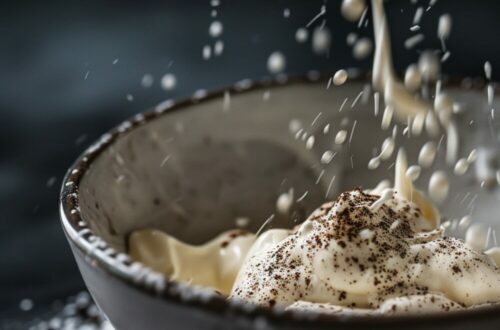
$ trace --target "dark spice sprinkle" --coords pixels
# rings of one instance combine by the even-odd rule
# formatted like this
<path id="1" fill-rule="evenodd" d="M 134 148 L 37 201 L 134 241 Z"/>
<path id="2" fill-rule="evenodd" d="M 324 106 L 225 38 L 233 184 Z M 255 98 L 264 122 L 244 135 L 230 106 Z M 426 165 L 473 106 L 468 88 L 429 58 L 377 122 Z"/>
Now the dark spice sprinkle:
<path id="1" fill-rule="evenodd" d="M 415 242 L 424 242 L 435 239 L 433 234 L 424 235 L 415 231 L 413 221 L 423 218 L 421 210 L 413 204 L 394 197 L 376 210 L 368 208 L 381 196 L 364 192 L 359 187 L 352 191 L 340 194 L 336 201 L 324 204 L 310 215 L 307 221 L 315 222 L 312 230 L 302 233 L 297 225 L 291 235 L 268 252 L 265 258 L 258 259 L 246 272 L 248 288 L 236 288 L 242 298 L 254 296 L 249 300 L 271 306 L 284 302 L 286 296 L 298 299 L 307 298 L 315 272 L 314 263 L 332 266 L 332 278 L 323 279 L 319 285 L 331 294 L 333 304 L 356 306 L 348 292 L 335 289 L 335 273 L 340 272 L 353 276 L 358 272 L 373 272 L 372 282 L 378 293 L 377 297 L 367 303 L 375 309 L 388 297 L 412 294 L 424 295 L 429 293 L 429 288 L 413 283 L 412 267 L 416 264 L 427 265 L 431 257 L 425 254 L 415 253 L 410 249 Z M 456 239 L 439 237 L 434 249 L 430 251 L 434 254 L 442 253 L 447 255 L 462 256 L 463 243 Z M 472 262 L 485 263 L 482 259 L 477 257 L 467 262 L 453 265 L 451 270 L 454 275 L 466 271 Z M 321 256 L 320 263 L 315 259 L 319 251 L 329 251 L 331 259 Z M 359 236 L 362 230 L 371 230 L 373 235 L 367 239 Z M 402 260 L 394 266 L 388 266 L 387 261 L 393 258 Z M 442 309 L 453 309 L 458 303 L 443 304 Z M 434 296 L 427 296 L 428 301 L 436 303 Z M 351 257 L 351 254 L 360 249 L 364 251 Z M 356 278 L 351 278 L 348 283 L 357 283 Z M 334 241 L 338 244 L 330 246 L 330 241 Z M 394 304 L 391 309 L 397 309 Z"/>

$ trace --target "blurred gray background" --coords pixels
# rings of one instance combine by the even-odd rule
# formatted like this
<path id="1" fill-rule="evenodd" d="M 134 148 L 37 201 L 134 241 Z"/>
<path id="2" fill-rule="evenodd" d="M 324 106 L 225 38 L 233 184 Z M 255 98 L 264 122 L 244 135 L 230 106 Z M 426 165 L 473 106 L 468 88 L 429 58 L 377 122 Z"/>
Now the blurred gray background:
<path id="1" fill-rule="evenodd" d="M 0 320 L 27 320 L 48 309 L 56 301 L 82 290 L 84 286 L 60 227 L 58 216 L 58 196 L 61 180 L 66 170 L 81 151 L 101 134 L 121 121 L 166 99 L 187 95 L 200 88 L 210 89 L 227 85 L 244 78 L 259 78 L 267 75 L 266 62 L 270 53 L 279 49 L 287 56 L 287 73 L 299 74 L 311 69 L 331 72 L 344 67 L 370 68 L 371 60 L 354 61 L 345 36 L 353 30 L 361 36 L 372 36 L 371 19 L 367 27 L 357 28 L 356 24 L 345 21 L 339 13 L 340 1 L 307 0 L 285 1 L 223 1 L 217 8 L 217 19 L 224 24 L 223 34 L 214 40 L 207 32 L 212 21 L 210 1 L 71 1 L 13 1 L 0 3 L 0 297 Z M 418 0 L 415 5 L 407 1 L 390 1 L 386 4 L 393 42 L 394 59 L 398 70 L 415 61 L 422 50 L 441 48 L 436 35 L 438 16 L 446 12 L 453 15 L 453 32 L 447 43 L 451 56 L 443 66 L 445 72 L 458 75 L 483 76 L 483 62 L 492 62 L 494 79 L 500 64 L 500 47 L 497 40 L 499 31 L 500 1 L 440 0 L 424 14 L 420 24 L 427 39 L 413 49 L 405 50 L 403 42 L 414 33 L 409 30 L 417 6 L 427 8 L 429 0 Z M 304 26 L 317 14 L 324 3 L 328 13 L 312 25 L 310 30 L 324 22 L 333 34 L 329 57 L 312 54 L 310 43 L 300 44 L 295 41 L 295 30 Z M 223 54 L 205 61 L 202 57 L 202 46 L 215 44 L 216 39 L 224 42 Z M 166 72 L 177 76 L 177 88 L 168 92 L 161 88 L 159 81 Z M 33 300 L 34 308 L 28 312 L 20 311 L 19 302 L 27 298 Z M 144 74 L 151 74 L 155 81 L 148 89 L 140 85 Z M 291 12 L 287 19 L 283 15 L 285 8 Z"/>

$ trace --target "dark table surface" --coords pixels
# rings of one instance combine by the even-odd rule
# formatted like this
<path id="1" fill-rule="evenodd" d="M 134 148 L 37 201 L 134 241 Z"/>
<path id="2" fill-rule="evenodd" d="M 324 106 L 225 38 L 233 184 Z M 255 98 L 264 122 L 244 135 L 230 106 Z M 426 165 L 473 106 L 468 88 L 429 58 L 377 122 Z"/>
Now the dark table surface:
<path id="1" fill-rule="evenodd" d="M 359 35 L 372 37 L 371 25 L 357 29 L 356 24 L 346 22 L 339 14 L 340 1 L 305 0 L 285 1 L 221 1 L 217 17 L 224 25 L 222 37 L 215 39 L 208 35 L 208 26 L 212 22 L 210 1 L 75 1 L 13 1 L 0 3 L 0 286 L 0 326 L 6 327 L 7 322 L 29 320 L 50 310 L 53 303 L 82 290 L 84 286 L 60 227 L 57 207 L 59 187 L 66 168 L 90 142 L 120 121 L 165 99 L 187 95 L 200 88 L 210 89 L 230 84 L 244 78 L 257 78 L 267 75 L 266 62 L 270 53 L 280 49 L 287 57 L 287 72 L 300 74 L 310 69 L 332 72 L 340 68 L 352 66 L 368 69 L 372 60 L 354 61 L 345 41 L 347 33 L 355 30 Z M 406 1 L 389 1 L 387 7 L 393 42 L 394 60 L 399 71 L 416 59 L 423 49 L 441 47 L 436 35 L 437 19 L 444 12 L 452 13 L 453 31 L 447 44 L 452 56 L 443 66 L 446 73 L 479 76 L 483 75 L 483 64 L 487 59 L 492 63 L 494 75 L 500 66 L 500 47 L 498 42 L 500 1 L 441 0 L 422 17 L 421 26 L 426 39 L 414 49 L 407 50 L 402 46 L 405 39 L 415 34 L 409 30 L 417 6 L 427 7 L 428 1 L 419 0 L 416 5 Z M 310 43 L 298 44 L 294 36 L 297 28 L 305 26 L 319 11 L 323 2 L 327 5 L 326 24 L 332 32 L 332 46 L 328 57 L 312 54 Z M 202 48 L 220 39 L 224 42 L 224 54 L 207 60 L 202 60 Z M 160 87 L 159 80 L 167 72 L 175 74 L 178 80 L 176 89 L 167 93 Z M 30 299 L 34 304 L 32 311 L 24 312 L 18 307 L 22 299 Z M 147 73 L 155 78 L 151 88 L 141 87 L 141 79 Z M 289 19 L 282 16 L 285 8 L 291 10 Z M 127 100 L 127 94 L 133 95 L 133 101 Z M 312 27 L 322 24 L 322 17 Z"/>

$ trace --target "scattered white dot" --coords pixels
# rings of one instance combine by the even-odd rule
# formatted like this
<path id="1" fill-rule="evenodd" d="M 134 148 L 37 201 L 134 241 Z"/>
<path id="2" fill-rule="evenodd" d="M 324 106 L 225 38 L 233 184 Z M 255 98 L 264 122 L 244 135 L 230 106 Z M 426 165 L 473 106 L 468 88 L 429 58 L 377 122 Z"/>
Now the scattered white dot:
<path id="1" fill-rule="evenodd" d="M 281 72 L 285 69 L 286 65 L 286 58 L 281 52 L 277 51 L 272 53 L 271 54 L 267 61 L 267 67 L 270 73 L 276 74 Z"/>
<path id="2" fill-rule="evenodd" d="M 276 202 L 276 209 L 279 213 L 284 214 L 288 214 L 294 202 L 294 192 L 292 188 L 287 192 L 281 194 L 278 198 Z"/>
<path id="3" fill-rule="evenodd" d="M 383 160 L 386 160 L 391 157 L 392 154 L 395 148 L 395 143 L 392 137 L 387 137 L 383 142 L 381 150 L 379 157 Z"/>
<path id="4" fill-rule="evenodd" d="M 346 70 L 342 69 L 336 72 L 333 77 L 333 81 L 334 85 L 339 86 L 343 84 L 347 81 L 348 77 L 348 74 Z"/>
<path id="5" fill-rule="evenodd" d="M 467 158 L 467 162 L 470 163 L 474 163 L 472 162 L 476 161 L 477 157 L 477 151 L 476 149 L 472 149 Z"/>
<path id="6" fill-rule="evenodd" d="M 235 223 L 237 227 L 242 228 L 247 227 L 250 222 L 250 219 L 247 217 L 238 217 L 235 219 Z"/>
<path id="7" fill-rule="evenodd" d="M 432 174 L 429 183 L 429 195 L 434 201 L 439 203 L 445 200 L 448 194 L 449 190 L 449 183 L 446 175 L 444 171 L 437 171 Z"/>
<path id="8" fill-rule="evenodd" d="M 424 35 L 422 34 L 418 34 L 413 36 L 405 40 L 404 45 L 406 49 L 410 49 L 414 47 L 425 39 Z"/>
<path id="9" fill-rule="evenodd" d="M 419 165 L 425 168 L 427 168 L 431 166 L 435 159 L 437 148 L 436 144 L 432 141 L 429 141 L 423 145 L 421 149 L 418 157 L 418 161 Z"/>
<path id="10" fill-rule="evenodd" d="M 222 54 L 224 49 L 224 45 L 223 41 L 219 40 L 215 42 L 213 52 L 215 56 L 218 56 Z"/>
<path id="11" fill-rule="evenodd" d="M 418 63 L 418 67 L 424 81 L 435 81 L 437 78 L 441 70 L 440 61 L 436 53 L 432 51 L 425 51 L 420 55 Z"/>
<path id="12" fill-rule="evenodd" d="M 464 158 L 460 159 L 459 159 L 455 165 L 454 170 L 455 175 L 459 176 L 463 175 L 467 172 L 469 164 L 469 162 Z"/>
<path id="13" fill-rule="evenodd" d="M 161 80 L 161 86 L 164 90 L 169 91 L 173 90 L 176 87 L 177 83 L 177 79 L 175 75 L 171 73 L 168 73 L 164 75 Z"/>
<path id="14" fill-rule="evenodd" d="M 300 130 L 303 126 L 302 122 L 298 119 L 294 118 L 295 119 L 291 119 L 289 123 L 289 129 L 290 133 L 295 134 Z"/>
<path id="15" fill-rule="evenodd" d="M 393 107 L 388 105 L 388 106 L 385 107 L 381 123 L 381 127 L 383 130 L 387 130 L 389 128 L 392 121 L 393 113 L 394 113 L 394 109 Z"/>
<path id="16" fill-rule="evenodd" d="M 361 18 L 363 11 L 365 10 L 366 4 L 364 0 L 343 0 L 342 3 L 341 8 L 341 12 L 344 18 L 352 22 L 354 22 Z"/>
<path id="17" fill-rule="evenodd" d="M 356 33 L 352 32 L 348 34 L 346 40 L 347 45 L 351 46 L 355 44 L 358 38 L 358 35 Z"/>
<path id="18" fill-rule="evenodd" d="M 368 164 L 368 169 L 373 170 L 378 168 L 380 164 L 380 159 L 379 157 L 375 157 L 371 159 L 370 160 Z"/>
<path id="19" fill-rule="evenodd" d="M 329 29 L 325 27 L 322 28 L 318 27 L 313 31 L 312 42 L 312 49 L 314 53 L 319 55 L 324 54 L 325 54 L 329 51 L 331 42 L 331 35 Z"/>
<path id="20" fill-rule="evenodd" d="M 460 229 L 464 230 L 469 227 L 472 221 L 471 217 L 469 215 L 465 215 L 467 216 L 462 217 L 459 221 L 458 225 Z"/>
<path id="21" fill-rule="evenodd" d="M 209 27 L 209 35 L 214 38 L 218 37 L 222 34 L 223 30 L 223 24 L 219 21 L 213 21 Z"/>
<path id="22" fill-rule="evenodd" d="M 407 178 L 411 180 L 412 182 L 417 180 L 421 173 L 421 169 L 420 166 L 416 165 L 412 165 L 407 169 L 406 174 L 405 172 Z"/>
<path id="23" fill-rule="evenodd" d="M 353 51 L 353 55 L 355 59 L 361 60 L 367 58 L 372 52 L 373 48 L 373 44 L 371 40 L 371 39 L 365 37 L 360 39 L 354 44 Z"/>
<path id="24" fill-rule="evenodd" d="M 152 75 L 150 74 L 144 74 L 141 80 L 141 86 L 144 88 L 149 88 L 153 85 L 154 79 Z"/>
<path id="25" fill-rule="evenodd" d="M 335 141 L 334 139 L 335 144 L 339 145 L 345 143 L 347 136 L 347 131 L 345 130 L 341 130 L 339 131 L 338 131 L 335 137 Z"/>
<path id="26" fill-rule="evenodd" d="M 34 305 L 33 301 L 30 299 L 22 299 L 19 304 L 19 308 L 23 311 L 29 311 L 33 309 Z"/>
<path id="27" fill-rule="evenodd" d="M 307 139 L 306 144 L 306 148 L 307 150 L 311 150 L 313 148 L 315 140 L 314 136 L 309 136 Z"/>
<path id="28" fill-rule="evenodd" d="M 325 164 L 329 164 L 335 156 L 337 154 L 329 150 L 328 150 L 324 152 L 321 158 L 321 163 Z"/>
<path id="29" fill-rule="evenodd" d="M 465 235 L 465 242 L 472 248 L 476 250 L 481 252 L 484 250 L 488 234 L 488 229 L 484 224 L 475 223 L 468 228 Z"/>
<path id="30" fill-rule="evenodd" d="M 55 176 L 53 176 L 49 178 L 46 183 L 46 187 L 48 188 L 52 187 L 56 183 L 57 179 Z"/>
<path id="31" fill-rule="evenodd" d="M 492 67 L 490 62 L 488 61 L 487 60 L 484 64 L 484 69 L 485 75 L 488 80 L 491 80 L 492 72 Z"/>
<path id="32" fill-rule="evenodd" d="M 209 45 L 205 45 L 202 50 L 202 56 L 204 60 L 206 60 L 210 59 L 211 55 L 211 47 Z"/>
<path id="33" fill-rule="evenodd" d="M 300 28 L 298 29 L 297 30 L 295 36 L 296 41 L 299 43 L 303 43 L 307 41 L 309 36 L 309 33 L 307 29 L 305 28 Z"/>
<path id="34" fill-rule="evenodd" d="M 449 14 L 444 14 L 439 17 L 438 28 L 437 34 L 438 38 L 443 40 L 448 39 L 449 35 L 450 35 L 452 26 L 452 22 L 451 15 Z"/>

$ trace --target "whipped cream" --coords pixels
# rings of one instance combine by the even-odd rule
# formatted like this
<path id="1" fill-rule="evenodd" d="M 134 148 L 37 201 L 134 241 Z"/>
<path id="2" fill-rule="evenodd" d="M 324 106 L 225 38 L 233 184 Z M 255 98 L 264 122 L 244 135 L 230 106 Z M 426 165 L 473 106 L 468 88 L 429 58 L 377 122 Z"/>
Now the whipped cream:
<path id="1" fill-rule="evenodd" d="M 129 238 L 129 252 L 132 258 L 143 263 L 155 271 L 168 275 L 171 279 L 195 284 L 210 287 L 223 294 L 229 293 L 245 256 L 254 244 L 256 239 L 254 234 L 239 230 L 233 230 L 222 233 L 211 241 L 199 246 L 195 246 L 182 242 L 167 234 L 155 229 L 144 229 L 133 232 Z"/>
<path id="2" fill-rule="evenodd" d="M 495 263 L 498 253 L 483 253 L 470 247 L 459 239 L 444 237 L 439 215 L 432 203 L 419 191 L 414 188 L 411 179 L 407 174 L 407 163 L 404 151 L 400 150 L 397 157 L 395 183 L 391 188 L 385 180 L 374 189 L 364 191 L 359 188 L 342 193 L 335 201 L 324 204 L 309 216 L 307 220 L 293 229 L 269 229 L 258 236 L 239 230 L 227 231 L 199 247 L 186 244 L 158 230 L 147 229 L 134 232 L 129 239 L 130 254 L 133 258 L 166 275 L 172 279 L 209 287 L 234 299 L 272 307 L 277 306 L 295 310 L 351 315 L 418 313 L 456 310 L 500 301 L 500 270 Z"/>
<path id="3" fill-rule="evenodd" d="M 500 271 L 490 257 L 467 246 L 462 240 L 443 236 L 444 229 L 439 226 L 439 215 L 423 194 L 413 188 L 411 180 L 406 176 L 407 167 L 405 153 L 400 151 L 397 158 L 395 187 L 390 189 L 383 185 L 371 191 L 355 190 L 342 193 L 335 202 L 326 203 L 316 211 L 299 227 L 277 244 L 249 253 L 235 282 L 230 297 L 272 307 L 276 305 L 296 309 L 317 309 L 322 304 L 335 313 L 341 312 L 352 313 L 347 308 L 368 309 L 360 312 L 378 313 L 446 311 L 500 301 Z"/>

